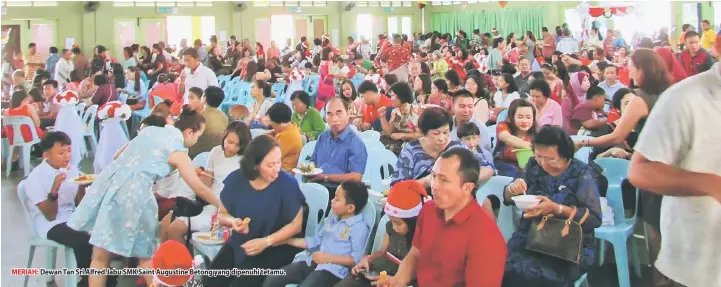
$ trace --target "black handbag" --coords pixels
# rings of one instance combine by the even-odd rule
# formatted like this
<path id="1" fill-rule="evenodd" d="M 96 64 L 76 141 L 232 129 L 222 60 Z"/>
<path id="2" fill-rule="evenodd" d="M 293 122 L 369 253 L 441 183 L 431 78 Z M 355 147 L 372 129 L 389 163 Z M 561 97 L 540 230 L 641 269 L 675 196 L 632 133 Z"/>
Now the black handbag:
<path id="1" fill-rule="evenodd" d="M 567 261 L 579 264 L 583 242 L 583 232 L 582 225 L 590 214 L 587 208 L 585 213 L 579 222 L 572 221 L 577 211 L 575 206 L 571 215 L 567 220 L 552 218 L 552 215 L 547 215 L 532 224 L 529 236 L 527 240 L 526 249 L 558 258 Z"/>
<path id="2" fill-rule="evenodd" d="M 205 205 L 208 205 L 208 203 L 201 199 L 193 200 L 183 197 L 176 197 L 175 200 L 175 204 L 172 210 L 173 214 L 172 214 L 170 222 L 173 222 L 176 218 L 180 216 L 184 217 L 188 217 L 187 231 L 186 236 L 186 240 L 185 244 L 191 253 L 193 253 L 193 249 L 190 243 L 190 240 L 192 236 L 191 227 L 191 222 L 190 218 L 198 215 L 202 212 Z"/>

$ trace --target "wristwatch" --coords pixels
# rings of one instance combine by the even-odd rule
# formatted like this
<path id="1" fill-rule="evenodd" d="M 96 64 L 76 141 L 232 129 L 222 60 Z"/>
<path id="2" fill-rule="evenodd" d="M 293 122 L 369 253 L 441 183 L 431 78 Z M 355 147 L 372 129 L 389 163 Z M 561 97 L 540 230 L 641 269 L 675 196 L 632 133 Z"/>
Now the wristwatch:
<path id="1" fill-rule="evenodd" d="M 47 198 L 47 199 L 51 201 L 55 201 L 58 200 L 59 195 L 53 195 L 52 192 L 48 193 Z"/>

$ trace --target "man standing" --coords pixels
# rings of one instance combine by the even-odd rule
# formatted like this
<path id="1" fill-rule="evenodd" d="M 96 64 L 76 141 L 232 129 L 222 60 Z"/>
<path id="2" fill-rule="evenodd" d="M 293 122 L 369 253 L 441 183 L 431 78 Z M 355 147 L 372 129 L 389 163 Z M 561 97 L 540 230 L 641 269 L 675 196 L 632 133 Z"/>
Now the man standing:
<path id="1" fill-rule="evenodd" d="M 701 45 L 704 49 L 709 50 L 710 50 L 714 47 L 714 43 L 716 38 L 716 34 L 715 30 L 711 28 L 710 22 L 707 20 L 703 20 L 701 23 L 702 30 L 703 30 L 701 38 Z"/>
<path id="2" fill-rule="evenodd" d="M 41 55 L 37 53 L 37 48 L 35 43 L 30 43 L 28 47 L 29 48 L 28 53 L 25 57 L 25 72 L 26 80 L 33 81 L 36 71 L 45 67 L 45 63 Z"/>
<path id="3" fill-rule="evenodd" d="M 415 233 L 410 251 L 402 261 L 395 276 L 388 279 L 384 286 L 395 287 L 406 287 L 415 279 L 419 286 L 501 286 L 507 252 L 504 239 L 493 217 L 478 204 L 475 195 L 480 169 L 480 163 L 471 150 L 456 147 L 443 152 L 433 166 L 431 188 L 433 200 L 423 206 L 417 220 Z"/>
<path id="4" fill-rule="evenodd" d="M 714 61 L 712 56 L 707 50 L 700 47 L 700 39 L 699 34 L 694 31 L 690 31 L 686 33 L 685 42 L 686 49 L 681 52 L 678 57 L 688 76 L 695 75 L 706 71 L 713 65 Z"/>
<path id="5" fill-rule="evenodd" d="M 74 56 L 73 60 L 74 70 L 78 71 L 79 77 L 83 78 L 87 77 L 87 72 L 89 68 L 89 62 L 87 58 L 81 52 L 80 48 L 76 47 L 74 47 L 71 51 Z"/>
<path id="6" fill-rule="evenodd" d="M 542 27 L 543 44 L 542 51 L 543 56 L 545 60 L 550 62 L 550 60 L 552 57 L 553 52 L 555 52 L 556 44 L 556 40 L 554 36 L 550 34 L 547 27 Z"/>
<path id="7" fill-rule="evenodd" d="M 466 90 L 460 90 L 454 94 L 453 99 L 454 104 L 453 109 L 455 114 L 453 118 L 454 123 L 449 137 L 449 140 L 460 141 L 457 134 L 458 127 L 468 122 L 472 122 L 479 128 L 480 132 L 479 144 L 477 145 L 482 149 L 488 151 L 488 153 L 492 153 L 491 144 L 491 139 L 486 127 L 486 125 L 477 120 L 474 111 L 474 103 L 475 101 L 471 93 Z"/>
<path id="8" fill-rule="evenodd" d="M 567 28 L 563 28 L 563 38 L 557 44 L 556 49 L 564 54 L 574 54 L 580 52 L 580 47 L 579 42 L 573 39 L 571 30 Z"/>
<path id="9" fill-rule="evenodd" d="M 721 153 L 715 136 L 721 128 L 721 65 L 716 64 L 710 70 L 689 78 L 672 86 L 662 94 L 650 115 L 635 147 L 629 171 L 629 179 L 635 187 L 664 196 L 660 212 L 661 250 L 655 263 L 655 268 L 679 286 L 721 286 L 721 259 L 711 254 L 721 254 L 721 246 L 717 243 L 721 235 Z M 716 52 L 721 53 L 721 36 L 715 39 Z"/>
<path id="10" fill-rule="evenodd" d="M 53 78 L 54 80 L 55 72 L 55 67 L 60 58 L 58 54 L 58 48 L 56 47 L 50 47 L 49 51 L 50 53 L 49 57 L 46 59 L 45 68 L 46 66 L 52 80 Z"/>
<path id="11" fill-rule="evenodd" d="M 183 57 L 186 67 L 180 75 L 179 92 L 183 97 L 183 101 L 186 105 L 188 103 L 189 91 L 191 87 L 197 87 L 204 90 L 211 86 L 218 86 L 218 82 L 215 73 L 209 68 L 201 64 L 198 51 L 194 48 L 189 48 L 184 51 Z M 196 40 L 197 45 L 198 40 Z"/>
<path id="12" fill-rule="evenodd" d="M 68 49 L 62 49 L 62 58 L 60 58 L 54 68 L 54 79 L 57 81 L 59 85 L 64 86 L 70 81 L 70 74 L 73 70 L 74 66 L 70 59 L 72 55 Z"/>

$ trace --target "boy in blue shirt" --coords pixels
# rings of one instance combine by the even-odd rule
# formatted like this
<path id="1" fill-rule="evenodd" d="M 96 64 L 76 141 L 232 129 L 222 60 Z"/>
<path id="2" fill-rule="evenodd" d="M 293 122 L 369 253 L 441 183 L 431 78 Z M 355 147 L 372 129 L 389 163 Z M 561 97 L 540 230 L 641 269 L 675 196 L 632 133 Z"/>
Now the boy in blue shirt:
<path id="1" fill-rule="evenodd" d="M 295 247 L 308 249 L 312 254 L 310 258 L 282 267 L 287 275 L 281 276 L 268 276 L 262 286 L 267 287 L 284 287 L 288 284 L 295 283 L 302 287 L 331 287 L 349 274 L 349 269 L 356 265 L 361 259 L 370 231 L 361 213 L 368 200 L 368 190 L 363 182 L 349 181 L 340 184 L 335 193 L 335 197 L 331 201 L 331 209 L 336 216 L 330 216 L 320 231 L 314 236 L 303 238 L 295 238 L 287 239 L 284 243 Z"/>
<path id="2" fill-rule="evenodd" d="M 484 149 L 479 147 L 480 131 L 477 125 L 472 122 L 467 122 L 458 126 L 457 135 L 460 141 L 465 145 L 472 151 L 482 155 L 482 157 L 493 163 L 493 158 L 492 154 L 488 151 Z M 493 216 L 495 216 L 492 203 L 487 197 L 482 203 L 482 207 L 488 211 Z"/>

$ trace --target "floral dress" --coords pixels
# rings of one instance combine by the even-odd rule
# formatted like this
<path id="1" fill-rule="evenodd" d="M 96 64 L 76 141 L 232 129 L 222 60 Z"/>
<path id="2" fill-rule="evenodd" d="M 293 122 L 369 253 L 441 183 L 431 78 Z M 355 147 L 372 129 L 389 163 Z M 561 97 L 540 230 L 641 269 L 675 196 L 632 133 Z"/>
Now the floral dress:
<path id="1" fill-rule="evenodd" d="M 89 243 L 113 253 L 127 257 L 151 258 L 159 244 L 158 231 L 158 208 L 152 188 L 154 182 L 170 174 L 172 169 L 168 162 L 168 158 L 173 151 L 185 151 L 182 132 L 173 126 L 149 127 L 140 131 L 137 137 L 132 140 L 118 159 L 109 164 L 97 177 L 94 183 L 88 188 L 85 196 L 66 225 L 76 230 L 89 232 L 91 235 Z"/>
<path id="2" fill-rule="evenodd" d="M 409 104 L 406 111 L 401 111 L 397 108 L 392 111 L 391 122 L 389 122 L 392 128 L 391 133 L 411 133 L 415 131 L 417 126 L 418 116 L 412 112 L 410 105 Z M 402 140 L 394 140 L 390 135 L 384 134 L 379 138 L 386 148 L 397 155 L 401 153 L 402 145 L 406 142 Z"/>
<path id="3" fill-rule="evenodd" d="M 523 286 L 572 286 L 580 276 L 588 271 L 588 267 L 593 263 L 595 246 L 594 229 L 601 225 L 601 209 L 599 196 L 593 175 L 592 168 L 577 159 L 572 159 L 570 165 L 562 175 L 555 177 L 548 174 L 537 162 L 535 158 L 531 158 L 527 164 L 523 178 L 527 185 L 527 194 L 545 196 L 556 202 L 568 207 L 577 207 L 577 212 L 574 219 L 577 223 L 588 209 L 589 216 L 582 226 L 584 232 L 580 263 L 576 264 L 532 251 L 526 250 L 526 243 L 533 222 L 540 219 L 521 219 L 518 230 L 514 232 L 507 244 L 508 253 L 502 287 Z"/>

